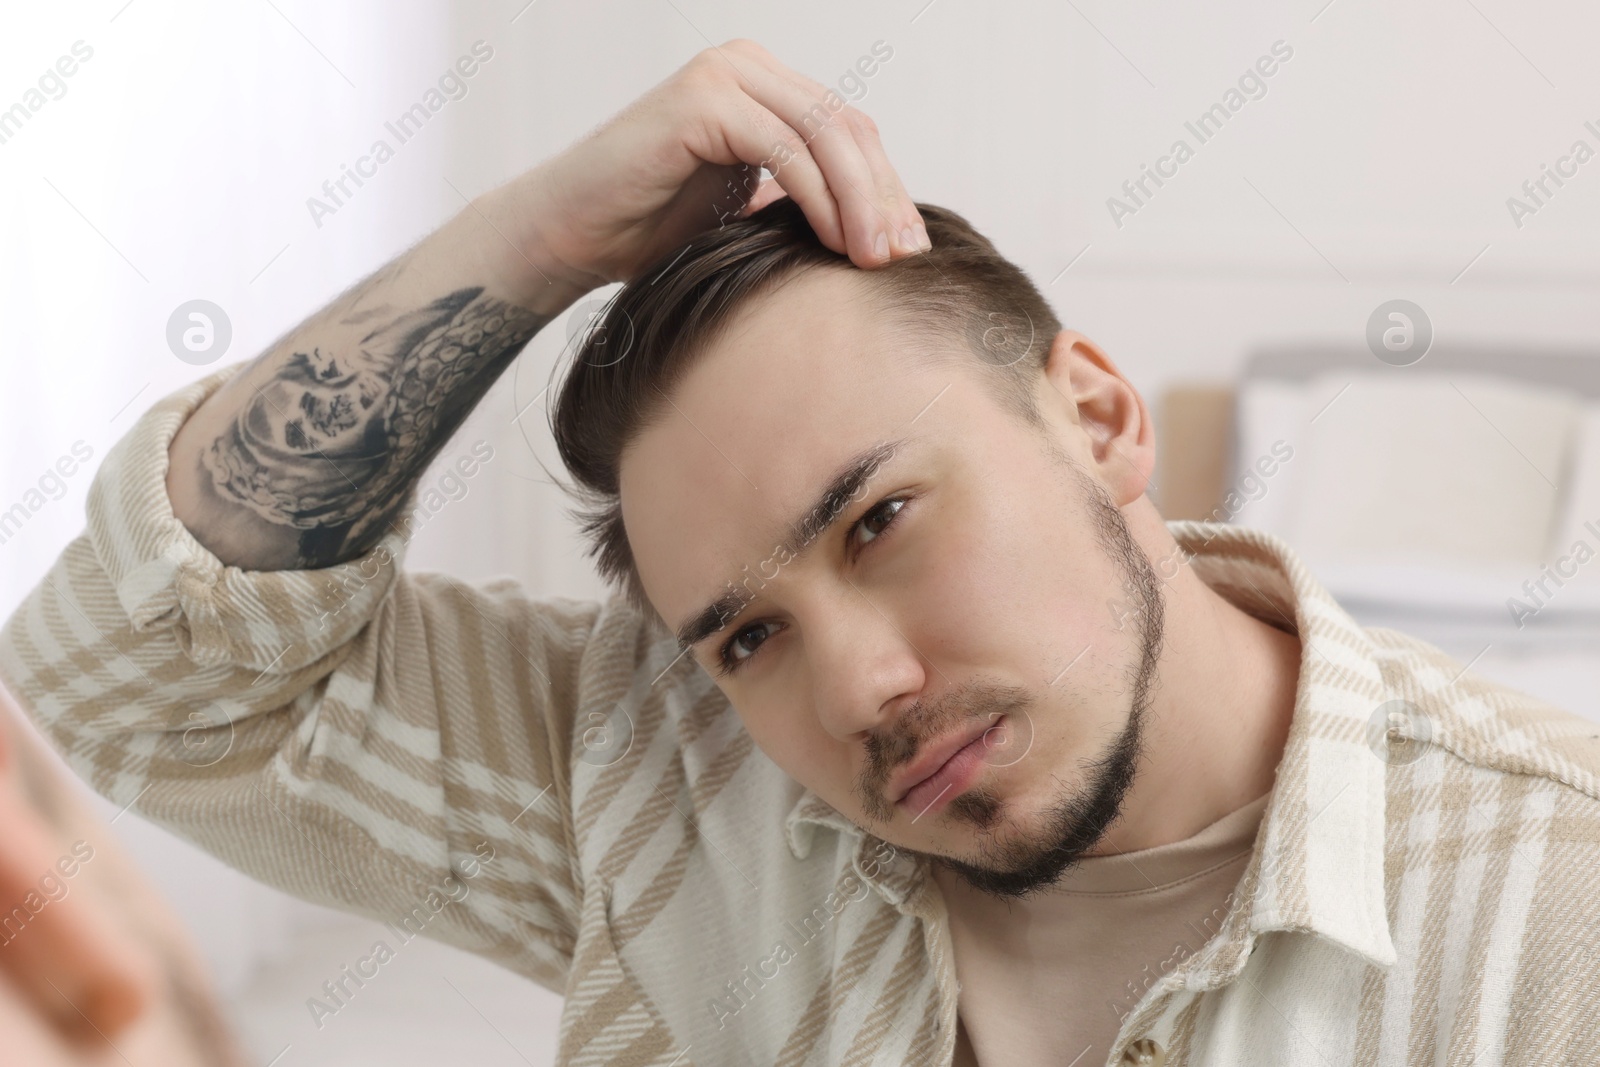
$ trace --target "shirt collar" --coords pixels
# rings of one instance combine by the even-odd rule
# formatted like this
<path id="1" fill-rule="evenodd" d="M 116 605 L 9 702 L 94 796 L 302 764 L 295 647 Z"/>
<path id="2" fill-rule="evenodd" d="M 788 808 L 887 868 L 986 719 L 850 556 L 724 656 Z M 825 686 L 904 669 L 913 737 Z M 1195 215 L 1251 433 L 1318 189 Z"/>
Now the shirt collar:
<path id="1" fill-rule="evenodd" d="M 1245 926 L 1220 939 L 1223 951 L 1242 958 L 1255 934 L 1278 930 L 1315 933 L 1377 965 L 1388 966 L 1397 959 L 1388 924 L 1385 890 L 1385 762 L 1368 746 L 1369 721 L 1385 697 L 1384 681 L 1372 641 L 1281 539 L 1267 532 L 1225 523 L 1173 520 L 1165 523 L 1202 581 L 1245 611 L 1295 631 L 1301 639 L 1302 655 L 1291 729 L 1253 854 L 1239 885 L 1248 907 L 1234 911 Z M 790 850 L 800 860 L 809 855 L 817 826 L 860 838 L 853 855 L 857 873 L 897 909 L 908 912 L 928 876 L 927 865 L 859 828 L 809 789 L 804 789 L 784 822 Z"/>

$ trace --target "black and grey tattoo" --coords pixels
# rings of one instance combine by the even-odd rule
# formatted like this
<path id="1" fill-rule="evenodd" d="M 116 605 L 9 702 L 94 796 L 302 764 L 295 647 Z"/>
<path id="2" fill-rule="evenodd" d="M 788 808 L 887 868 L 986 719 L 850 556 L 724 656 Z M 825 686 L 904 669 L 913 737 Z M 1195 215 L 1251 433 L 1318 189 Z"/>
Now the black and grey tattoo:
<path id="1" fill-rule="evenodd" d="M 231 428 L 207 449 L 201 460 L 218 492 L 273 523 L 299 529 L 299 569 L 328 567 L 365 553 L 381 538 L 425 468 L 548 317 L 484 295 L 482 288 L 464 288 L 406 314 L 383 308 L 342 318 L 343 325 L 378 322 L 350 351 L 296 350 L 241 411 Z"/>

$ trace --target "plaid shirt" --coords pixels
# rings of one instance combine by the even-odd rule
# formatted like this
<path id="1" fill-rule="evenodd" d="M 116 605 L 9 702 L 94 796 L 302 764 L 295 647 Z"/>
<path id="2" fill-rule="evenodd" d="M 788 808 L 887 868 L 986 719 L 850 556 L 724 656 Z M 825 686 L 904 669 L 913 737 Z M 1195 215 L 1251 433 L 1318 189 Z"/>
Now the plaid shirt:
<path id="1" fill-rule="evenodd" d="M 481 953 L 565 996 L 558 1055 L 563 1065 L 950 1064 L 956 1035 L 957 987 L 941 899 L 922 862 L 861 831 L 760 753 L 719 691 L 654 622 L 623 604 L 533 598 L 509 578 L 479 585 L 400 568 L 406 545 L 398 530 L 351 564 L 319 571 L 250 572 L 224 566 L 175 519 L 164 484 L 169 444 L 185 417 L 244 364 L 234 364 L 161 399 L 107 455 L 90 488 L 86 524 L 0 633 L 0 676 L 94 787 L 258 878 L 306 898 L 389 921 L 396 941 L 420 933 Z M 1304 644 L 1294 721 L 1253 854 L 1216 936 L 1151 983 L 1127 1015 L 1108 1062 L 1223 1065 L 1600 1064 L 1600 726 L 1473 676 L 1432 646 L 1393 631 L 1359 627 L 1276 537 L 1224 524 L 1169 522 L 1201 578 L 1245 610 L 1295 629 Z"/>

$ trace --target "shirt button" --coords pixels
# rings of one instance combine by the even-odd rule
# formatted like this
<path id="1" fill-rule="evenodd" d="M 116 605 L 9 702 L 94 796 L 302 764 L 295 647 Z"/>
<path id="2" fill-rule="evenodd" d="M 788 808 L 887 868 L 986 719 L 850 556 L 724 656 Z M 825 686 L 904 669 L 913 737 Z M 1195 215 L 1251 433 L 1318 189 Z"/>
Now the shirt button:
<path id="1" fill-rule="evenodd" d="M 1129 1067 L 1163 1067 L 1166 1061 L 1165 1051 L 1159 1043 L 1149 1038 L 1140 1038 L 1126 1047 L 1120 1062 Z"/>

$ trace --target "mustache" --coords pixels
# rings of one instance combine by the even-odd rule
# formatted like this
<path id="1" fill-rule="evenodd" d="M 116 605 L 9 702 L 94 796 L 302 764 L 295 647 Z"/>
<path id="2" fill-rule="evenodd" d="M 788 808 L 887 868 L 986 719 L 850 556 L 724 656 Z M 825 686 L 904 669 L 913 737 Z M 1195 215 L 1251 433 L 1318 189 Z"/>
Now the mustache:
<path id="1" fill-rule="evenodd" d="M 867 761 L 863 773 L 864 781 L 879 794 L 894 770 L 909 763 L 929 745 L 961 725 L 979 721 L 997 722 L 1004 714 L 1027 710 L 1033 702 L 1032 694 L 1024 687 L 970 680 L 930 701 L 917 700 L 896 721 L 892 734 L 886 737 L 870 736 L 867 741 Z"/>

